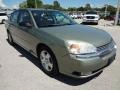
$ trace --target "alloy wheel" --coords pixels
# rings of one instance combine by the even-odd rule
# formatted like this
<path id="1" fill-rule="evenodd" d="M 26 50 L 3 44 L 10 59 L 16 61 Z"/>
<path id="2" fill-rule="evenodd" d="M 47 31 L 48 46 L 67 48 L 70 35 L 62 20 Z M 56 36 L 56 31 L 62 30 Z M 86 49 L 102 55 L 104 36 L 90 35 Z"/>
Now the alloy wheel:
<path id="1" fill-rule="evenodd" d="M 41 63 L 44 69 L 49 72 L 53 70 L 53 61 L 51 56 L 50 53 L 45 50 L 42 50 L 40 54 L 40 57 Z"/>

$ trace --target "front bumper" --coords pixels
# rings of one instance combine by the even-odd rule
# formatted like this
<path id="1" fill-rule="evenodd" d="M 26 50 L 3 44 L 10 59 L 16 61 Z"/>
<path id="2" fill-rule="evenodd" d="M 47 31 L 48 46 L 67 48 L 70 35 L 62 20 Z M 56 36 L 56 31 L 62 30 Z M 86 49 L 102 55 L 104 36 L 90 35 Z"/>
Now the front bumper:
<path id="1" fill-rule="evenodd" d="M 97 19 L 84 19 L 83 17 L 83 22 L 87 22 L 90 23 L 88 22 L 98 23 L 99 20 Z"/>
<path id="2" fill-rule="evenodd" d="M 86 78 L 94 75 L 102 71 L 103 69 L 111 64 L 115 58 L 116 54 L 116 49 L 114 49 L 111 53 L 103 57 L 97 57 L 99 56 L 90 58 L 82 59 L 76 59 L 78 60 L 74 59 L 71 59 L 70 55 L 65 55 L 61 61 L 64 61 L 62 62 L 61 63 L 60 68 L 60 72 L 67 75 L 78 78 Z"/>

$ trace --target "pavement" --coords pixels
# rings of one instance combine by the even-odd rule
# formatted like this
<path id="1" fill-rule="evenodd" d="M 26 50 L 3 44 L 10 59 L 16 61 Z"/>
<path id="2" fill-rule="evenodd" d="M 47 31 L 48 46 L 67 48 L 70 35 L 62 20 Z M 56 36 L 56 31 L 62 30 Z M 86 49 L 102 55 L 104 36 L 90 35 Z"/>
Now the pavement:
<path id="1" fill-rule="evenodd" d="M 14 46 L 10 46 L 7 41 L 7 36 L 5 28 L 3 24 L 0 24 L 0 90 L 120 90 L 120 48 L 120 26 L 112 26 L 111 22 L 106 22 L 103 20 L 100 21 L 101 24 L 99 25 L 89 25 L 93 27 L 102 29 L 109 33 L 114 39 L 117 44 L 118 47 L 117 52 L 117 56 L 115 61 L 101 73 L 100 74 L 90 78 L 86 79 L 76 79 L 63 75 L 56 76 L 53 78 L 43 73 L 39 64 L 39 60 L 38 60 L 18 45 L 13 47 Z"/>

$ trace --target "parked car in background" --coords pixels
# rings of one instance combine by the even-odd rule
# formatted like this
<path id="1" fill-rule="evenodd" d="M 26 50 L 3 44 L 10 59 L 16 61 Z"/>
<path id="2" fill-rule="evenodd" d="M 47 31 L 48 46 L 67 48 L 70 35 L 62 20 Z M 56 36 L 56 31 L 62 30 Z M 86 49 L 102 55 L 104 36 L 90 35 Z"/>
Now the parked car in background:
<path id="1" fill-rule="evenodd" d="M 74 19 L 78 19 L 82 18 L 82 14 L 80 13 L 76 13 L 78 12 L 74 13 L 69 13 L 69 16 Z"/>
<path id="2" fill-rule="evenodd" d="M 7 32 L 9 44 L 14 45 L 14 43 L 16 43 L 22 47 L 36 57 L 38 57 L 41 66 L 43 71 L 47 74 L 51 76 L 53 75 L 57 75 L 61 73 L 74 77 L 79 78 L 86 78 L 95 75 L 99 73 L 106 67 L 112 63 L 115 58 L 116 54 L 116 45 L 114 41 L 110 35 L 106 32 L 102 30 L 95 28 L 78 24 L 71 19 L 60 11 L 53 10 L 39 9 L 21 9 L 12 13 L 9 20 L 5 24 Z"/>
<path id="3" fill-rule="evenodd" d="M 98 22 L 100 18 L 100 17 L 96 11 L 87 11 L 83 16 L 83 23 L 93 23 L 98 24 Z"/>
<path id="4" fill-rule="evenodd" d="M 115 19 L 115 15 L 109 15 L 105 17 L 104 16 L 104 20 L 108 20 L 111 21 Z"/>
<path id="5" fill-rule="evenodd" d="M 3 12 L 0 12 L 0 23 L 3 23 L 1 24 L 5 23 L 6 20 L 8 20 L 7 14 Z"/>
<path id="6" fill-rule="evenodd" d="M 77 13 L 70 13 L 69 16 L 74 19 L 77 19 L 78 18 Z"/>

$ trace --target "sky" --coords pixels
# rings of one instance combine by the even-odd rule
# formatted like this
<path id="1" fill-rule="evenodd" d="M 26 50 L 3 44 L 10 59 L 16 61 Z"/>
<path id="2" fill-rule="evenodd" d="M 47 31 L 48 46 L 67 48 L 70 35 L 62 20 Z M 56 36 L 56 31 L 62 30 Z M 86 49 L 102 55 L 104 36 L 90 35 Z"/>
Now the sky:
<path id="1" fill-rule="evenodd" d="M 83 6 L 87 3 L 89 3 L 94 7 L 101 7 L 105 5 L 106 4 L 108 4 L 116 6 L 117 5 L 117 1 L 119 0 L 57 0 L 60 2 L 61 6 L 65 8 L 72 7 L 78 7 Z M 17 8 L 19 4 L 20 3 L 26 0 L 0 0 L 0 6 L 5 7 Z M 54 0 L 42 0 L 44 4 L 52 4 Z"/>

